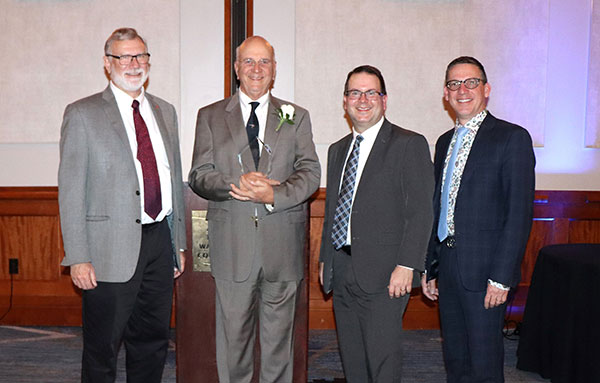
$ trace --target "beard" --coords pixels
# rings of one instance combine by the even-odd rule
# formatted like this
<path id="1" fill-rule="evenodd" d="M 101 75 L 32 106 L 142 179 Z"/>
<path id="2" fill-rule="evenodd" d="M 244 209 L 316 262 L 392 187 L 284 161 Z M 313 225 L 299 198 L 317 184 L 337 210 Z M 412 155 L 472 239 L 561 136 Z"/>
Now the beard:
<path id="1" fill-rule="evenodd" d="M 128 92 L 136 92 L 140 90 L 148 78 L 149 74 L 149 70 L 145 70 L 141 68 L 127 70 L 122 73 L 118 73 L 117 71 L 113 70 L 110 76 L 111 80 L 121 89 Z M 141 79 L 129 80 L 124 76 L 129 75 L 137 75 L 139 74 L 142 73 Z"/>

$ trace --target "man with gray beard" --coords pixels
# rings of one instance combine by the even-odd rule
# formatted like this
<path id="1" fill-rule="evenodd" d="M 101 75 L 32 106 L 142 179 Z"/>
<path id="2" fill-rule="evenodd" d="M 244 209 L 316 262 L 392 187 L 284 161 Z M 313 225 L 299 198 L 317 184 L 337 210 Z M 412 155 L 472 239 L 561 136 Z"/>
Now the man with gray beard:
<path id="1" fill-rule="evenodd" d="M 150 56 L 146 42 L 133 28 L 121 28 L 114 31 L 105 44 L 104 67 L 111 81 L 104 91 L 67 105 L 61 130 L 59 171 L 58 178 L 60 215 L 65 254 L 62 264 L 69 267 L 73 283 L 82 290 L 83 347 L 82 382 L 115 382 L 117 358 L 121 340 L 125 344 L 127 355 L 127 382 L 160 383 L 167 353 L 174 278 L 178 277 L 183 271 L 186 240 L 181 168 L 176 113 L 173 106 L 161 99 L 146 93 L 143 86 L 148 77 Z"/>

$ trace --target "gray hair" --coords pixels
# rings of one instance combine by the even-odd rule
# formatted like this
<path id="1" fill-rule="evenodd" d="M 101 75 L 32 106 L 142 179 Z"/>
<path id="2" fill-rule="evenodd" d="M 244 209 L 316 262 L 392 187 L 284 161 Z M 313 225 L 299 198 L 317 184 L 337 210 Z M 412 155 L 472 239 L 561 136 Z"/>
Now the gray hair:
<path id="1" fill-rule="evenodd" d="M 110 50 L 112 45 L 114 41 L 121 41 L 139 39 L 142 41 L 145 47 L 146 51 L 148 50 L 148 46 L 146 42 L 138 33 L 134 28 L 124 27 L 126 28 L 121 28 L 117 29 L 110 35 L 105 44 L 104 49 L 105 54 L 111 54 Z"/>

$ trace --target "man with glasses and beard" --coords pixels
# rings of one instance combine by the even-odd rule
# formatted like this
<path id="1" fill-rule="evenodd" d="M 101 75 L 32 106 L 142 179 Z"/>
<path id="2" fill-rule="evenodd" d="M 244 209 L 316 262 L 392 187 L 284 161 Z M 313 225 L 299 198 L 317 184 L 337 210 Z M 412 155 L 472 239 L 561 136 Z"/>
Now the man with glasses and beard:
<path id="1" fill-rule="evenodd" d="M 183 272 L 186 241 L 181 168 L 176 111 L 172 105 L 145 92 L 144 87 L 150 69 L 148 47 L 140 35 L 132 28 L 122 28 L 114 31 L 105 43 L 104 67 L 111 81 L 104 91 L 67 105 L 61 130 L 59 171 L 58 178 L 60 215 L 65 254 L 62 264 L 69 267 L 73 283 L 82 290 L 83 341 L 82 382 L 114 382 L 116 377 L 117 355 L 122 340 L 126 348 L 127 382 L 160 383 L 167 353 L 173 288 L 173 280 Z"/>
<path id="2" fill-rule="evenodd" d="M 427 255 L 426 273 L 422 278 L 422 289 L 425 296 L 439 302 L 444 357 L 448 382 L 504 382 L 503 367 L 504 352 L 502 331 L 508 291 L 519 283 L 521 265 L 532 222 L 535 177 L 534 172 L 535 161 L 530 134 L 520 126 L 498 119 L 486 110 L 486 105 L 491 89 L 482 64 L 473 57 L 462 56 L 455 59 L 447 66 L 443 96 L 456 115 L 455 126 L 439 138 L 436 145 L 434 165 L 436 184 L 434 199 L 434 223 Z"/>

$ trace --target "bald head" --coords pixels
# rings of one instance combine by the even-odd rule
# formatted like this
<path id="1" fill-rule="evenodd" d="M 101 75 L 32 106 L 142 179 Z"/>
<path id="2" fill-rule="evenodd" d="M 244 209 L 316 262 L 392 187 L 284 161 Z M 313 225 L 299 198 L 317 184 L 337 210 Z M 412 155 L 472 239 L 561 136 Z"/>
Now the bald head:
<path id="1" fill-rule="evenodd" d="M 267 40 L 259 36 L 253 36 L 246 39 L 236 50 L 236 59 L 234 66 L 237 77 L 240 82 L 240 90 L 252 99 L 256 100 L 267 93 L 270 89 L 275 79 L 276 71 L 276 64 L 274 54 L 274 50 Z"/>
<path id="2" fill-rule="evenodd" d="M 271 56 L 271 60 L 275 61 L 275 56 L 274 49 L 270 43 L 264 38 L 261 36 L 251 36 L 247 38 L 236 48 L 236 61 L 238 61 L 240 57 L 240 50 L 244 48 L 244 46 L 249 45 L 247 44 L 257 43 L 264 44 L 270 51 Z"/>

